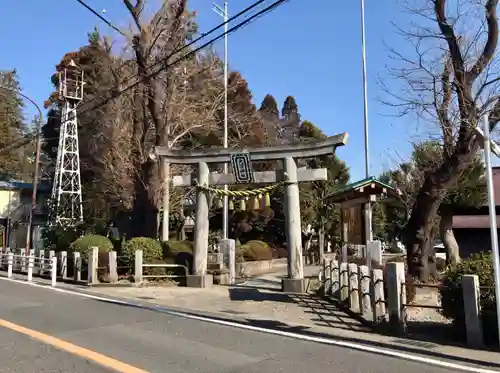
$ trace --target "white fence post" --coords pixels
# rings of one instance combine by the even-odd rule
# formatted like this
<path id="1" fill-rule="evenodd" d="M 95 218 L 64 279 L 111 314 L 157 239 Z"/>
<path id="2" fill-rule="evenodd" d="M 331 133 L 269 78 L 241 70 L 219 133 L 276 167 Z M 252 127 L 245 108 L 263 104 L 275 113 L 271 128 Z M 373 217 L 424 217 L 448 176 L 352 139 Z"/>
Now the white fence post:
<path id="1" fill-rule="evenodd" d="M 98 261 L 99 251 L 98 247 L 91 247 L 91 250 L 89 254 L 88 261 L 88 284 L 92 285 L 93 284 L 97 284 L 98 282 L 97 273 L 98 275 Z"/>
<path id="2" fill-rule="evenodd" d="M 349 295 L 348 283 L 349 281 L 348 270 L 348 266 L 347 262 L 342 262 L 339 267 L 340 279 L 340 300 L 343 301 L 347 300 Z"/>
<path id="3" fill-rule="evenodd" d="M 118 282 L 117 260 L 117 252 L 115 251 L 110 251 L 108 254 L 108 261 L 109 277 L 109 281 L 110 283 L 114 283 Z"/>
<path id="4" fill-rule="evenodd" d="M 330 293 L 334 296 L 336 296 L 340 288 L 340 279 L 339 268 L 339 264 L 337 260 L 332 260 L 330 263 L 330 274 L 331 288 Z"/>
<path id="5" fill-rule="evenodd" d="M 354 263 L 348 263 L 348 273 L 349 279 L 348 284 L 349 298 L 349 307 L 352 311 L 357 312 L 359 311 L 359 282 L 358 265 Z"/>
<path id="6" fill-rule="evenodd" d="M 398 329 L 404 331 L 406 320 L 405 314 L 406 300 L 406 288 L 404 284 L 405 280 L 404 263 L 396 262 L 390 262 L 386 264 L 387 272 L 388 304 L 389 322 Z"/>
<path id="7" fill-rule="evenodd" d="M 81 257 L 80 252 L 73 252 L 73 274 L 74 280 L 78 282 L 81 281 Z"/>
<path id="8" fill-rule="evenodd" d="M 22 273 L 26 272 L 26 259 L 27 259 L 26 255 L 26 251 L 21 249 L 20 256 L 21 258 L 20 262 L 21 262 L 20 266 L 20 270 Z"/>
<path id="9" fill-rule="evenodd" d="M 33 271 L 35 260 L 35 259 L 34 255 L 30 255 L 28 259 L 28 270 L 27 281 L 30 282 L 32 281 L 33 275 Z"/>
<path id="10" fill-rule="evenodd" d="M 138 284 L 142 282 L 143 278 L 143 251 L 141 250 L 136 250 L 135 255 L 135 260 L 134 269 L 135 267 L 134 276 L 134 282 Z"/>
<path id="11" fill-rule="evenodd" d="M 45 251 L 46 250 L 43 249 L 39 250 L 38 263 L 38 275 L 43 274 L 45 265 Z"/>
<path id="12" fill-rule="evenodd" d="M 324 296 L 329 296 L 331 292 L 331 271 L 332 261 L 327 260 L 323 260 L 323 278 Z"/>
<path id="13" fill-rule="evenodd" d="M 66 251 L 62 251 L 58 253 L 59 257 L 58 260 L 60 268 L 60 269 L 59 273 L 61 278 L 63 279 L 67 278 L 67 253 Z"/>
<path id="14" fill-rule="evenodd" d="M 372 272 L 373 296 L 371 300 L 372 301 L 373 321 L 378 322 L 384 321 L 386 318 L 386 310 L 385 301 L 384 286 L 383 269 L 373 269 Z"/>
<path id="15" fill-rule="evenodd" d="M 369 267 L 365 265 L 358 266 L 359 282 L 359 300 L 360 314 L 365 315 L 369 314 L 371 310 L 371 297 L 372 297 L 370 284 L 371 280 L 370 275 L 370 271 Z"/>
<path id="16" fill-rule="evenodd" d="M 7 260 L 8 266 L 7 277 L 10 278 L 12 277 L 13 264 L 14 260 L 13 253 L 11 252 L 10 251 L 7 255 Z"/>
<path id="17" fill-rule="evenodd" d="M 483 332 L 481 320 L 481 310 L 479 298 L 480 294 L 479 283 L 479 279 L 477 275 L 463 275 L 461 279 L 463 295 L 463 300 L 465 321 L 466 335 L 467 343 L 473 347 L 480 348 L 484 346 Z"/>
<path id="18" fill-rule="evenodd" d="M 51 260 L 50 258 L 51 266 L 51 286 L 54 287 L 56 286 L 57 272 L 57 258 L 56 256 L 52 256 Z"/>

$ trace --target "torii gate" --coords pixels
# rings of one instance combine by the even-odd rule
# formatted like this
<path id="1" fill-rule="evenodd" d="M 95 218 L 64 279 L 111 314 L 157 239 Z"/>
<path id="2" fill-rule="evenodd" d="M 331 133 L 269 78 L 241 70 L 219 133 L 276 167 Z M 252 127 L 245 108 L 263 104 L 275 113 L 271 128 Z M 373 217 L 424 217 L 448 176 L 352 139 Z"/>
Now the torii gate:
<path id="1" fill-rule="evenodd" d="M 304 289 L 300 206 L 298 182 L 327 180 L 327 169 L 297 169 L 295 159 L 304 158 L 312 158 L 317 156 L 334 154 L 337 147 L 345 145 L 348 137 L 347 132 L 327 138 L 323 141 L 303 142 L 298 144 L 259 148 L 213 148 L 195 152 L 184 150 L 173 150 L 167 147 L 156 147 L 155 152 L 165 163 L 197 165 L 197 171 L 195 175 L 185 175 L 173 177 L 173 186 L 197 186 L 194 237 L 194 273 L 188 277 L 187 284 L 194 287 L 206 287 L 212 285 L 212 278 L 207 271 L 209 224 L 209 201 L 206 191 L 203 187 L 213 186 L 232 185 L 238 183 L 270 183 L 283 182 L 285 199 L 284 203 L 285 213 L 285 225 L 288 254 L 288 278 L 282 279 L 282 291 L 287 292 L 303 293 Z M 251 168 L 251 161 L 268 161 L 271 160 L 283 160 L 283 170 L 277 171 L 253 172 Z M 210 173 L 208 163 L 228 163 L 232 164 L 234 174 Z M 164 211 L 168 210 L 168 201 L 164 201 Z"/>

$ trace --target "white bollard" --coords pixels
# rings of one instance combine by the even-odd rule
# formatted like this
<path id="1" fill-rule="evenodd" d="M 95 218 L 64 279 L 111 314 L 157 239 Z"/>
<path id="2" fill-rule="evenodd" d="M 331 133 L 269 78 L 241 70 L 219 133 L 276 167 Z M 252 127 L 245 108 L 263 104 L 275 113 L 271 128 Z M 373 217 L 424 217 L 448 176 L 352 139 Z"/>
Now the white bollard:
<path id="1" fill-rule="evenodd" d="M 33 255 L 30 255 L 28 258 L 28 275 L 27 273 L 28 279 L 27 277 L 28 282 L 31 282 L 33 277 L 33 271 L 35 259 Z"/>
<path id="2" fill-rule="evenodd" d="M 143 251 L 141 250 L 136 250 L 135 254 L 134 273 L 134 282 L 138 284 L 142 283 L 143 275 Z"/>
<path id="3" fill-rule="evenodd" d="M 54 287 L 56 286 L 57 272 L 57 257 L 53 256 L 51 259 L 51 286 Z"/>
<path id="4" fill-rule="evenodd" d="M 13 263 L 14 259 L 12 251 L 7 254 L 7 260 L 8 266 L 7 277 L 10 278 L 12 277 Z"/>
<path id="5" fill-rule="evenodd" d="M 74 252 L 73 255 L 73 269 L 74 281 L 81 281 L 81 259 L 80 252 Z"/>

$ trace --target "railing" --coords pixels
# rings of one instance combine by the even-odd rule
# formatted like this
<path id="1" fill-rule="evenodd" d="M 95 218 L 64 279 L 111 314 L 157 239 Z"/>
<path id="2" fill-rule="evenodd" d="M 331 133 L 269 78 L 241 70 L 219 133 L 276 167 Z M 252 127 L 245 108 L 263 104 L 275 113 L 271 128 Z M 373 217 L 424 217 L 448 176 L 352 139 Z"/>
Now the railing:
<path id="1" fill-rule="evenodd" d="M 0 269 L 7 269 L 7 278 L 12 278 L 15 271 L 27 275 L 27 281 L 29 282 L 33 281 L 33 275 L 35 271 L 39 275 L 45 275 L 49 274 L 51 282 L 51 286 L 55 287 L 57 278 L 57 257 L 45 258 L 36 257 L 32 251 L 28 255 L 24 254 L 16 255 L 12 252 L 0 252 Z"/>
<path id="2" fill-rule="evenodd" d="M 184 265 L 178 264 L 156 263 L 155 264 L 149 263 L 143 263 L 143 254 L 142 250 L 137 250 L 135 253 L 135 261 L 134 270 L 135 268 L 134 277 L 134 281 L 137 283 L 141 283 L 144 279 L 151 278 L 172 278 L 187 277 L 189 274 L 189 269 Z M 184 271 L 184 275 L 172 274 L 144 274 L 144 268 L 182 268 Z"/>
<path id="3" fill-rule="evenodd" d="M 442 288 L 442 285 L 410 284 L 405 284 L 405 267 L 403 262 L 390 262 L 385 264 L 385 270 L 379 269 L 371 269 L 365 265 L 359 265 L 355 263 L 339 262 L 335 260 L 325 261 L 319 278 L 323 285 L 324 296 L 336 298 L 342 304 L 346 304 L 350 311 L 361 315 L 375 323 L 382 323 L 386 322 L 400 331 L 406 331 L 406 308 L 411 307 L 417 307 L 438 309 L 442 308 L 438 306 L 421 305 L 407 302 L 407 286 L 434 288 Z M 467 342 L 472 345 L 481 346 L 483 342 L 481 314 L 478 296 L 479 292 L 479 280 L 477 275 L 462 275 L 461 286 L 463 294 L 463 301 Z"/>

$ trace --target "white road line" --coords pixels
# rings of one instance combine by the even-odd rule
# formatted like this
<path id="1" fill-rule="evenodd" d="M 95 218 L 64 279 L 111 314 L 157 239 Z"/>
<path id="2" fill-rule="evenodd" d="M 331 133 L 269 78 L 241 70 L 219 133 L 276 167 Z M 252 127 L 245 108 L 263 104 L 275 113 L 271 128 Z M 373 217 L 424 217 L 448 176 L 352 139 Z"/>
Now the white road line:
<path id="1" fill-rule="evenodd" d="M 327 338 L 310 336 L 291 332 L 277 330 L 254 326 L 202 316 L 198 316 L 178 311 L 171 310 L 162 306 L 147 306 L 128 301 L 123 301 L 91 294 L 74 291 L 67 289 L 52 287 L 33 282 L 31 283 L 21 280 L 2 277 L 0 275 L 0 280 L 13 282 L 55 291 L 66 294 L 74 295 L 90 299 L 108 302 L 114 304 L 132 306 L 163 313 L 174 316 L 226 326 L 270 334 L 307 341 L 354 349 L 360 351 L 378 355 L 382 355 L 430 365 L 458 371 L 474 373 L 499 373 L 499 370 L 469 366 L 461 364 L 403 352 L 393 350 L 385 348 L 374 347 L 358 343 L 341 341 Z"/>

